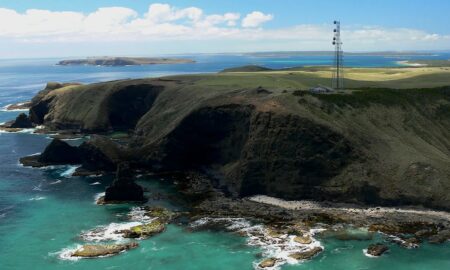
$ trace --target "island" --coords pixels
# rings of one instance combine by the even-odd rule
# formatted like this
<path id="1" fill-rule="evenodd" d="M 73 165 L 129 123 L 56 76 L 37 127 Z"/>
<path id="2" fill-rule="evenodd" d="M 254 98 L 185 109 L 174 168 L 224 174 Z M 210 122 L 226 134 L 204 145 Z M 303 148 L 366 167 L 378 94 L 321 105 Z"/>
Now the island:
<path id="1" fill-rule="evenodd" d="M 177 58 L 163 58 L 141 57 L 91 57 L 84 59 L 62 60 L 57 65 L 67 66 L 70 65 L 83 65 L 106 66 L 118 66 L 141 65 L 167 64 L 176 64 L 195 63 L 195 61 L 191 59 Z"/>

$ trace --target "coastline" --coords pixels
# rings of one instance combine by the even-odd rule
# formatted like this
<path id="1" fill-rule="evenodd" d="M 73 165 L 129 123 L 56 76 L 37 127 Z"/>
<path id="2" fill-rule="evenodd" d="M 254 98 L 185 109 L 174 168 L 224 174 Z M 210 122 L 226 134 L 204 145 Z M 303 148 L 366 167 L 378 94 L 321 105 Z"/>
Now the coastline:
<path id="1" fill-rule="evenodd" d="M 408 215 L 416 217 L 419 216 L 427 217 L 431 219 L 442 220 L 450 223 L 450 213 L 448 212 L 429 209 L 419 209 L 416 207 L 409 208 L 404 206 L 402 207 L 364 207 L 340 203 L 325 203 L 310 201 L 289 201 L 273 197 L 262 195 L 258 195 L 247 198 L 250 201 L 268 205 L 276 206 L 288 210 L 319 210 L 341 212 L 345 212 L 375 218 L 381 218 L 387 215 Z"/>
<path id="2" fill-rule="evenodd" d="M 397 61 L 396 63 L 402 66 L 413 67 L 425 67 L 429 66 L 425 64 L 416 63 L 406 60 L 404 61 Z"/>

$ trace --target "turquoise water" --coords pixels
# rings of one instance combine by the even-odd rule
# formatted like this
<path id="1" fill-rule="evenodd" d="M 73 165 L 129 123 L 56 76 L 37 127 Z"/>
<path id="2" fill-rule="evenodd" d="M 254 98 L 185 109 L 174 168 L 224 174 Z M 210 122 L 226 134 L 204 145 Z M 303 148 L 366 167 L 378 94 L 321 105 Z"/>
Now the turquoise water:
<path id="1" fill-rule="evenodd" d="M 98 206 L 94 204 L 94 197 L 108 186 L 112 178 L 107 176 L 95 178 L 71 177 L 67 173 L 71 167 L 65 166 L 43 169 L 24 168 L 18 164 L 19 157 L 41 152 L 50 141 L 46 136 L 22 133 L 0 133 L 0 270 L 57 269 L 89 270 L 94 269 L 227 269 L 253 269 L 253 263 L 261 260 L 261 248 L 247 245 L 245 238 L 232 233 L 212 231 L 193 231 L 183 224 L 171 224 L 164 233 L 147 240 L 140 241 L 140 247 L 114 257 L 73 261 L 60 259 L 59 255 L 61 251 L 85 242 L 79 237 L 82 232 L 104 225 L 127 222 L 127 214 L 133 206 Z M 255 58 L 239 56 L 196 56 L 200 64 L 188 65 L 107 68 L 103 67 L 54 67 L 55 59 L 0 61 L 0 106 L 29 99 L 49 81 L 72 81 L 93 82 L 114 79 L 196 72 L 212 72 L 228 67 L 246 64 L 262 64 L 272 67 L 287 67 L 302 64 L 321 64 L 331 60 L 325 57 L 281 58 Z M 368 258 L 362 252 L 369 244 L 383 239 L 379 237 L 371 241 L 341 241 L 334 239 L 319 239 L 326 250 L 311 261 L 296 265 L 284 265 L 281 269 L 314 269 L 321 270 L 336 269 L 355 270 L 360 269 L 433 270 L 450 269 L 450 244 L 436 246 L 425 244 L 415 250 L 408 250 L 389 243 L 392 252 L 380 258 Z M 149 191 L 148 196 L 158 195 L 162 199 L 150 200 L 149 204 L 160 205 L 174 209 L 181 208 L 175 199 L 178 195 L 169 184 L 159 179 L 148 178 L 139 180 Z M 380 57 L 355 57 L 350 59 L 355 66 L 394 65 L 397 60 Z M 20 112 L 0 112 L 0 123 L 13 118 Z"/>

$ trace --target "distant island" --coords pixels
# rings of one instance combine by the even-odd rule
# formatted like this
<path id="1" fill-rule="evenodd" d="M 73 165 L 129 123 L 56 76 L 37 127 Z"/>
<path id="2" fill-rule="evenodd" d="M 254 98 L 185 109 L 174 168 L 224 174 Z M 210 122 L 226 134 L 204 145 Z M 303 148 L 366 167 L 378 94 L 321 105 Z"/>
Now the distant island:
<path id="1" fill-rule="evenodd" d="M 60 65 L 65 65 L 63 66 L 72 65 L 84 65 L 107 66 L 116 66 L 139 65 L 167 64 L 176 64 L 191 63 L 195 63 L 195 61 L 191 59 L 175 58 L 157 58 L 135 57 L 90 57 L 92 58 L 81 59 L 63 60 L 57 63 Z"/>
<path id="2" fill-rule="evenodd" d="M 247 56 L 258 57 L 285 57 L 306 56 L 333 56 L 335 52 L 331 51 L 281 51 L 277 52 L 276 51 L 272 52 L 255 52 L 243 53 Z M 396 51 L 385 51 L 383 52 L 345 52 L 345 55 L 350 56 L 378 56 L 393 57 L 416 56 L 430 56 L 434 53 L 425 52 L 403 51 L 400 52 Z"/>

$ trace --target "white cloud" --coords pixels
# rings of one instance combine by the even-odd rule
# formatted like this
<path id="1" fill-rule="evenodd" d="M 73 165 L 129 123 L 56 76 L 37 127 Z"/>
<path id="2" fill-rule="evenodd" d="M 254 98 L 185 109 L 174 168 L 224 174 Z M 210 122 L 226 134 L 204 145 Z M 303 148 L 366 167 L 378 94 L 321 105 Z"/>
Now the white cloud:
<path id="1" fill-rule="evenodd" d="M 194 21 L 198 21 L 202 16 L 204 12 L 200 9 L 195 7 L 191 7 L 183 9 L 177 9 L 167 4 L 156 3 L 149 6 L 149 9 L 145 16 L 149 20 L 156 23 L 161 23 L 179 20 L 182 19 L 188 19 Z"/>
<path id="2" fill-rule="evenodd" d="M 258 27 L 264 23 L 272 20 L 274 16 L 270 14 L 265 14 L 261 12 L 257 11 L 254 11 L 246 16 L 243 20 L 242 22 L 242 26 L 247 28 L 252 27 Z"/>
<path id="3" fill-rule="evenodd" d="M 78 42 L 85 44 L 107 43 L 109 48 L 121 44 L 159 44 L 163 42 L 177 48 L 170 52 L 187 52 L 184 44 L 188 44 L 199 51 L 206 50 L 210 51 L 249 50 L 330 50 L 333 25 L 310 25 L 302 24 L 281 28 L 264 29 L 261 24 L 273 19 L 273 15 L 266 14 L 256 11 L 249 13 L 242 19 L 240 13 L 232 12 L 220 14 L 208 14 L 196 7 L 176 8 L 167 4 L 152 4 L 146 13 L 140 14 L 132 9 L 121 7 L 101 8 L 94 12 L 87 14 L 76 12 L 59 12 L 31 9 L 21 13 L 10 9 L 0 8 L 0 40 L 5 44 L 28 44 L 31 51 L 34 44 L 50 44 L 57 47 L 56 43 L 63 43 L 60 47 L 67 47 L 69 43 Z M 442 35 L 414 29 L 355 26 L 347 26 L 343 28 L 344 50 L 403 50 L 426 49 L 449 49 L 450 35 Z"/>

